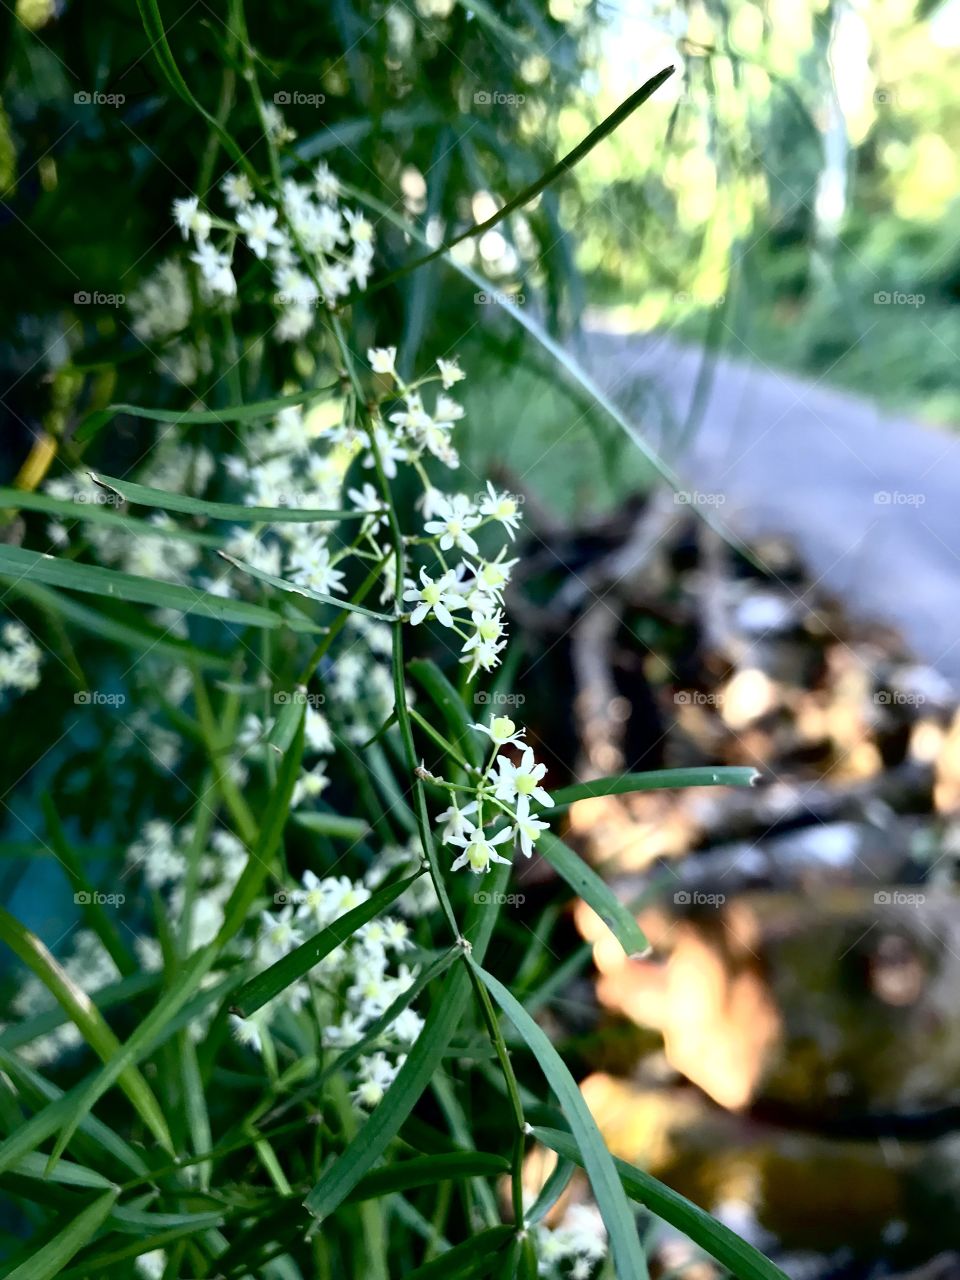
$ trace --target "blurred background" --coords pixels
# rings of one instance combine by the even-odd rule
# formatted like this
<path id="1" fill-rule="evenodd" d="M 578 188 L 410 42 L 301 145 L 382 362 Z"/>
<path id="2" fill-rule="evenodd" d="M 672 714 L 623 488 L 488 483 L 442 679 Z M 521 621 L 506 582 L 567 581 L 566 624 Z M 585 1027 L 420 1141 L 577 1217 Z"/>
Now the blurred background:
<path id="1" fill-rule="evenodd" d="M 656 953 L 643 961 L 612 952 L 586 911 L 558 911 L 546 869 L 535 862 L 522 875 L 558 982 L 539 1013 L 579 1075 L 609 1143 L 741 1231 L 795 1277 L 960 1276 L 960 915 L 955 886 L 960 847 L 960 455 L 960 240 L 959 2 L 915 0 L 580 4 L 577 0 L 334 2 L 320 10 L 275 0 L 246 14 L 266 90 L 292 128 L 291 163 L 322 160 L 439 243 L 501 208 L 664 66 L 675 72 L 620 128 L 531 203 L 476 240 L 355 307 L 370 342 L 397 344 L 401 368 L 456 350 L 466 370 L 463 467 L 523 494 L 528 532 L 510 611 L 521 642 L 500 691 L 519 700 L 556 786 L 572 776 L 701 763 L 755 764 L 764 776 L 750 793 L 660 793 L 574 805 L 570 836 L 638 908 Z M 124 474 L 154 447 L 142 424 L 121 418 L 86 451 L 71 438 L 83 415 L 114 400 L 172 408 L 230 403 L 211 356 L 225 337 L 143 329 L 143 290 L 178 243 L 170 202 L 212 189 L 226 170 L 225 158 L 161 79 L 134 9 L 116 2 L 24 0 L 3 7 L 0 130 L 0 394 L 2 482 L 38 488 L 67 464 Z M 123 845 L 169 777 L 144 781 L 120 742 L 63 712 L 54 669 L 5 743 L 4 896 L 33 928 L 70 918 L 71 892 L 51 871 L 39 905 L 29 832 L 42 826 L 41 790 L 66 798 L 91 849 Z M 256 146 L 256 121 L 238 86 L 234 8 L 182 0 L 162 7 L 179 67 L 195 95 Z M 289 378 L 252 296 L 243 310 L 244 394 L 266 395 Z M 650 1239 L 659 1274 L 714 1274 L 664 1228 Z M 420 250 L 393 221 L 376 218 L 381 269 L 400 267 Z M 61 624 L 17 595 L 7 602 L 56 648 Z"/>

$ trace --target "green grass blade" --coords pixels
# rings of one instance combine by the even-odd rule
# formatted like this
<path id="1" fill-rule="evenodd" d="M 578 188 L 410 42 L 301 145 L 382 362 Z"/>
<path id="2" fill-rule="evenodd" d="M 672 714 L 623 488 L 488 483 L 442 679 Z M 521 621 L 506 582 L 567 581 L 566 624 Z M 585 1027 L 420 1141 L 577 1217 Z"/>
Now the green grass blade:
<path id="1" fill-rule="evenodd" d="M 84 1209 L 60 1232 L 28 1258 L 6 1274 L 5 1280 L 52 1280 L 75 1255 L 82 1248 L 92 1239 L 110 1212 L 116 1199 L 116 1193 L 111 1191 L 100 1196 Z"/>
<path id="2" fill-rule="evenodd" d="M 171 635 L 138 616 L 135 623 L 123 621 L 90 608 L 60 593 L 32 584 L 22 578 L 9 586 L 12 591 L 37 605 L 43 611 L 63 618 L 81 630 L 133 650 L 140 654 L 145 652 L 180 663 L 189 663 L 201 670 L 227 671 L 231 665 L 229 658 L 214 653 Z"/>
<path id="3" fill-rule="evenodd" d="M 496 1226 L 481 1232 L 443 1253 L 437 1258 L 406 1274 L 406 1280 L 464 1280 L 488 1274 L 496 1260 L 495 1256 L 504 1250 L 516 1233 L 514 1228 L 507 1226 Z M 501 1270 L 504 1279 L 510 1273 Z"/>
<path id="4" fill-rule="evenodd" d="M 374 1171 L 362 1178 L 346 1198 L 345 1203 L 351 1203 L 424 1186 L 432 1186 L 443 1181 L 475 1177 L 493 1177 L 510 1171 L 511 1165 L 507 1158 L 499 1154 L 470 1151 L 464 1151 L 407 1159 Z"/>
<path id="5" fill-rule="evenodd" d="M 363 925 L 390 906 L 423 872 L 419 870 L 381 889 L 364 902 L 353 908 L 273 964 L 241 987 L 237 994 L 233 1012 L 242 1017 L 248 1017 L 301 978 L 323 959 L 341 945 Z"/>
<path id="6" fill-rule="evenodd" d="M 83 564 L 14 546 L 0 546 L 0 577 L 16 580 L 23 578 L 29 581 L 94 595 L 209 617 L 225 623 L 271 629 L 286 627 L 298 632 L 319 633 L 323 629 L 305 618 L 286 618 L 262 606 L 220 597 L 194 588 L 155 580 L 97 566 Z"/>
<path id="7" fill-rule="evenodd" d="M 650 945 L 632 913 L 618 898 L 607 883 L 567 845 L 550 831 L 543 831 L 538 839 L 537 849 L 579 897 L 591 907 L 613 933 L 628 956 L 638 957 L 650 952 Z"/>
<path id="8" fill-rule="evenodd" d="M 372 610 L 348 600 L 315 591 L 310 588 L 292 583 L 234 558 L 222 549 L 218 554 L 231 565 L 245 574 L 285 592 L 316 601 L 343 611 L 356 613 L 383 622 L 390 623 L 395 620 L 391 616 Z"/>
<path id="9" fill-rule="evenodd" d="M 213 519 L 244 523 L 314 523 L 363 518 L 364 513 L 353 510 L 312 509 L 287 507 L 261 507 L 204 500 L 112 477 L 90 471 L 90 476 L 94 482 L 132 504 Z"/>
<path id="10" fill-rule="evenodd" d="M 615 1166 L 627 1195 L 681 1231 L 741 1280 L 787 1280 L 785 1274 L 765 1256 L 703 1210 L 647 1173 L 624 1161 L 615 1159 Z M 533 1136 L 563 1158 L 583 1164 L 581 1153 L 572 1136 L 559 1130 L 534 1127 Z"/>
<path id="11" fill-rule="evenodd" d="M 101 503 L 56 498 L 46 494 L 0 486 L 0 509 L 19 510 L 30 510 L 62 517 L 73 522 L 86 521 L 125 531 L 133 537 L 151 537 L 185 541 L 204 546 L 215 547 L 219 541 L 214 535 L 174 526 L 165 527 L 118 512 Z"/>
<path id="12" fill-rule="evenodd" d="M 533 182 L 508 201 L 488 219 L 474 225 L 412 262 L 376 282 L 365 290 L 364 296 L 369 296 L 396 280 L 447 254 L 459 244 L 468 239 L 481 236 L 491 230 L 511 214 L 529 204 L 558 179 L 571 170 L 604 139 L 612 133 L 673 74 L 674 69 L 671 65 L 657 73 L 632 94 L 575 147 Z"/>
<path id="13" fill-rule="evenodd" d="M 544 1073 L 569 1123 L 608 1235 L 610 1249 L 618 1275 L 636 1280 L 646 1280 L 648 1273 L 645 1259 L 640 1246 L 635 1220 L 611 1155 L 573 1077 L 548 1037 L 507 988 L 471 958 L 469 963 L 477 976 L 526 1042 Z"/>
<path id="14" fill-rule="evenodd" d="M 568 806 L 580 800 L 628 793 L 663 789 L 720 786 L 752 786 L 761 775 L 754 767 L 716 766 L 661 770 L 609 776 L 567 786 L 551 793 L 555 809 Z"/>
<path id="15" fill-rule="evenodd" d="M 102 430 L 116 415 L 124 414 L 142 419 L 175 425 L 197 425 L 252 421 L 273 415 L 288 407 L 306 405 L 340 389 L 340 383 L 242 405 L 227 406 L 222 409 L 210 410 L 179 411 L 174 409 L 155 409 L 123 403 L 114 404 L 90 414 L 79 424 L 73 440 L 78 444 L 86 443 Z"/>
<path id="16" fill-rule="evenodd" d="M 4 909 L 0 907 L 0 938 L 44 984 L 74 1023 L 84 1039 L 105 1064 L 117 1054 L 120 1044 L 93 1001 L 78 987 L 37 937 Z M 166 1150 L 172 1152 L 173 1148 L 171 1137 L 162 1109 L 146 1081 L 135 1066 L 127 1064 L 118 1076 L 118 1083 L 157 1142 Z"/>

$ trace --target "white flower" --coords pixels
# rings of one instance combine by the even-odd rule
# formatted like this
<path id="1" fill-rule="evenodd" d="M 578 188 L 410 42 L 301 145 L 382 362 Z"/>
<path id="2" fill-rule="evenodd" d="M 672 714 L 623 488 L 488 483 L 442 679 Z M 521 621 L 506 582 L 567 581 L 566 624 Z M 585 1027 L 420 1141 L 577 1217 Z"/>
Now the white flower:
<path id="1" fill-rule="evenodd" d="M 441 358 L 437 360 L 437 365 L 441 375 L 442 384 L 445 390 L 449 390 L 458 382 L 464 380 L 465 376 L 455 357 L 451 362 Z"/>
<path id="2" fill-rule="evenodd" d="M 518 729 L 514 722 L 509 716 L 502 716 L 492 715 L 488 726 L 477 723 L 470 725 L 476 730 L 489 736 L 492 742 L 499 748 L 506 745 L 522 745 L 522 739 L 525 729 Z"/>
<path id="3" fill-rule="evenodd" d="M 308 544 L 297 547 L 291 554 L 289 561 L 292 581 L 323 594 L 346 591 L 343 585 L 344 576 L 343 572 L 333 567 L 331 556 L 327 547 L 319 542 L 313 541 Z"/>
<path id="4" fill-rule="evenodd" d="M 475 813 L 478 807 L 476 800 L 460 809 L 455 799 L 450 806 L 436 818 L 437 825 L 442 824 L 441 838 L 446 843 L 455 843 L 457 839 L 473 829 L 473 824 L 467 820 L 469 814 Z"/>
<path id="5" fill-rule="evenodd" d="M 304 802 L 318 798 L 330 784 L 330 779 L 326 776 L 325 765 L 322 761 L 311 770 L 306 770 L 301 773 L 295 784 L 290 806 L 296 808 L 301 806 Z"/>
<path id="6" fill-rule="evenodd" d="M 205 281 L 213 293 L 225 297 L 231 297 L 236 295 L 236 282 L 233 275 L 229 255 L 219 251 L 208 241 L 203 241 L 198 246 L 196 251 L 189 258 L 198 265 Z"/>
<path id="7" fill-rule="evenodd" d="M 367 358 L 373 373 L 388 375 L 396 379 L 395 361 L 398 348 L 394 347 L 368 349 Z"/>
<path id="8" fill-rule="evenodd" d="M 255 1015 L 247 1019 L 230 1013 L 229 1020 L 234 1038 L 242 1045 L 252 1049 L 258 1053 L 262 1052 L 262 1033 L 263 1029 L 262 1020 Z"/>
<path id="9" fill-rule="evenodd" d="M 333 201 L 337 196 L 340 189 L 340 184 L 338 179 L 332 172 L 326 162 L 320 162 L 314 173 L 314 182 L 317 194 L 322 201 Z"/>
<path id="10" fill-rule="evenodd" d="M 439 545 L 441 550 L 448 550 L 456 546 L 470 554 L 476 554 L 478 550 L 476 542 L 470 535 L 470 531 L 480 523 L 480 519 L 468 497 L 462 494 L 455 494 L 437 504 L 440 508 L 437 519 L 427 522 L 424 527 L 426 533 L 440 537 Z"/>
<path id="11" fill-rule="evenodd" d="M 479 668 L 489 672 L 499 663 L 499 655 L 507 643 L 503 636 L 503 625 L 502 614 L 499 610 L 492 614 L 472 613 L 472 620 L 475 630 L 462 647 L 462 663 L 471 663 L 469 678 L 473 678 Z"/>
<path id="12" fill-rule="evenodd" d="M 497 798 L 508 803 L 512 802 L 522 795 L 530 798 L 545 806 L 552 806 L 553 802 L 549 794 L 540 784 L 546 772 L 546 766 L 535 762 L 533 751 L 529 746 L 524 746 L 519 763 L 515 764 L 503 755 L 496 758 L 499 775 L 495 783 L 494 792 Z"/>
<path id="13" fill-rule="evenodd" d="M 286 955 L 303 941 L 302 935 L 294 923 L 294 906 L 286 905 L 277 915 L 272 915 L 268 912 L 261 913 L 261 929 L 258 941 L 261 957 L 268 966 Z"/>
<path id="14" fill-rule="evenodd" d="M 167 1257 L 166 1252 L 162 1249 L 155 1249 L 139 1255 L 135 1261 L 136 1271 L 146 1280 L 161 1280 L 165 1270 Z"/>
<path id="15" fill-rule="evenodd" d="M 500 522 L 506 530 L 512 540 L 515 535 L 515 530 L 519 527 L 520 518 L 517 500 L 514 496 L 506 492 L 497 493 L 490 481 L 487 481 L 488 496 L 482 500 L 479 506 L 479 510 L 482 515 Z"/>
<path id="16" fill-rule="evenodd" d="M 362 533 L 371 532 L 380 525 L 388 525 L 388 518 L 384 510 L 384 504 L 374 487 L 369 483 L 364 483 L 362 489 L 351 488 L 346 492 L 355 509 L 369 513 L 368 517 L 362 523 Z"/>
<path id="17" fill-rule="evenodd" d="M 253 203 L 241 210 L 237 216 L 237 223 L 244 235 L 247 245 L 257 258 L 262 260 L 266 258 L 270 246 L 283 244 L 283 234 L 276 225 L 277 211 L 261 203 Z"/>
<path id="18" fill-rule="evenodd" d="M 185 241 L 192 232 L 199 241 L 205 241 L 209 234 L 211 223 L 210 215 L 199 209 L 199 201 L 195 196 L 184 199 L 176 199 L 173 203 L 173 217 Z"/>
<path id="19" fill-rule="evenodd" d="M 421 568 L 420 573 L 421 586 L 417 587 L 411 579 L 405 580 L 404 601 L 417 601 L 410 618 L 411 625 L 419 625 L 431 611 L 442 626 L 449 627 L 455 626 L 451 611 L 463 607 L 463 599 L 459 592 L 457 579 L 455 571 L 449 570 L 436 580 L 431 579 L 425 569 Z"/>
<path id="20" fill-rule="evenodd" d="M 392 1083 L 404 1059 L 402 1055 L 395 1063 L 391 1063 L 381 1051 L 369 1057 L 362 1057 L 359 1062 L 359 1081 L 351 1096 L 358 1105 L 366 1109 L 371 1109 L 377 1106 Z"/>
<path id="21" fill-rule="evenodd" d="M 219 186 L 228 207 L 235 209 L 239 209 L 253 201 L 254 191 L 249 179 L 244 173 L 226 175 Z"/>
<path id="22" fill-rule="evenodd" d="M 507 550 L 503 547 L 495 560 L 489 561 L 479 560 L 476 565 L 471 563 L 469 567 L 474 574 L 478 587 L 482 590 L 491 594 L 499 599 L 510 578 L 514 566 L 520 561 L 516 558 L 506 561 L 502 558 Z"/>
<path id="23" fill-rule="evenodd" d="M 533 847 L 541 832 L 549 829 L 549 824 L 531 816 L 529 812 L 530 798 L 527 794 L 520 794 L 517 799 L 515 835 L 519 840 L 522 853 L 528 858 L 532 855 Z"/>
<path id="24" fill-rule="evenodd" d="M 8 622 L 2 629 L 2 640 L 6 648 L 0 649 L 0 691 L 7 688 L 20 692 L 26 692 L 36 687 L 40 681 L 40 670 L 43 654 L 26 627 L 18 622 Z"/>
<path id="25" fill-rule="evenodd" d="M 305 715 L 305 738 L 308 748 L 315 753 L 323 754 L 332 752 L 334 748 L 333 738 L 327 721 L 323 714 L 308 704 Z"/>
<path id="26" fill-rule="evenodd" d="M 451 870 L 455 871 L 467 864 L 475 874 L 486 873 L 492 861 L 509 865 L 510 860 L 498 854 L 495 847 L 513 838 L 511 828 L 505 828 L 493 836 L 487 837 L 481 828 L 474 826 L 469 828 L 459 836 L 451 838 L 448 843 L 461 847 L 465 850 L 452 864 Z"/>
<path id="27" fill-rule="evenodd" d="M 364 245 L 372 243 L 373 237 L 373 226 L 363 213 L 353 211 L 349 209 L 344 209 L 344 215 L 350 230 L 351 239 L 358 245 Z"/>

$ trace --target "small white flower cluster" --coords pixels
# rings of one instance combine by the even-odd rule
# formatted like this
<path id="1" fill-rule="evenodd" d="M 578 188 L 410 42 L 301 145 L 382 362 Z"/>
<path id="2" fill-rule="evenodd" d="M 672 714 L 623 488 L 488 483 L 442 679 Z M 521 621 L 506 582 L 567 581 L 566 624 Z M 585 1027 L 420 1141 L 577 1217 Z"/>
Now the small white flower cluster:
<path id="1" fill-rule="evenodd" d="M 164 893 L 172 919 L 186 928 L 186 902 L 185 885 L 189 863 L 189 850 L 194 838 L 193 828 L 187 825 L 179 829 L 160 819 L 153 819 L 144 824 L 141 835 L 127 850 L 126 865 L 128 874 L 138 872 L 149 889 Z M 247 862 L 247 850 L 238 838 L 225 829 L 217 829 L 210 835 L 208 848 L 200 857 L 197 869 L 196 886 L 189 913 L 188 954 L 207 944 L 215 937 L 223 922 L 226 903 Z M 146 968 L 159 967 L 159 952 L 152 952 L 155 963 L 145 963 Z"/>
<path id="2" fill-rule="evenodd" d="M 285 1007 L 296 1013 L 312 998 L 322 1019 L 324 1047 L 338 1051 L 358 1044 L 369 1028 L 414 981 L 418 972 L 399 959 L 412 945 L 407 924 L 398 917 L 385 915 L 367 922 L 306 975 L 249 1018 L 233 1017 L 234 1034 L 240 1042 L 262 1053 L 264 1036 L 273 1020 Z M 371 896 L 371 887 L 343 876 L 320 878 L 308 870 L 303 875 L 301 888 L 279 896 L 287 899 L 276 912 L 263 911 L 255 951 L 255 963 L 261 969 L 269 966 Z M 379 1103 L 424 1025 L 422 1018 L 407 1006 L 380 1036 L 372 1053 L 358 1058 L 352 1095 L 357 1106 L 370 1109 Z"/>
<path id="3" fill-rule="evenodd" d="M 5 622 L 0 630 L 0 691 L 9 690 L 19 693 L 24 693 L 36 688 L 40 681 L 40 670 L 43 656 L 41 649 L 25 626 L 15 621 Z"/>
<path id="4" fill-rule="evenodd" d="M 184 239 L 191 242 L 190 260 L 199 267 L 206 302 L 233 299 L 238 291 L 233 260 L 236 242 L 240 239 L 255 258 L 269 265 L 279 317 L 273 332 L 278 341 L 301 340 L 314 325 L 318 304 L 333 306 L 354 288 L 365 289 L 371 273 L 374 253 L 374 228 L 364 214 L 339 204 L 340 184 L 324 162 L 316 168 L 311 184 L 286 178 L 274 204 L 259 199 L 245 174 L 227 175 L 220 188 L 232 216 L 218 218 L 202 208 L 196 196 L 174 201 L 173 217 Z M 168 291 L 173 281 L 172 272 L 164 284 Z"/>
<path id="5" fill-rule="evenodd" d="M 475 784 L 438 783 L 452 792 L 452 803 L 438 818 L 443 842 L 463 850 L 452 864 L 452 871 L 467 865 L 474 874 L 484 874 L 494 862 L 509 864 L 510 860 L 496 850 L 507 841 L 517 841 L 524 856 L 530 857 L 538 837 L 549 825 L 538 817 L 530 806 L 552 807 L 552 798 L 542 785 L 547 766 L 536 762 L 531 748 L 523 742 L 523 732 L 508 716 L 492 716 L 489 725 L 471 726 L 491 739 L 492 750 Z M 494 833 L 486 833 L 485 824 L 506 816 L 509 822 Z M 510 746 L 520 752 L 518 761 L 500 753 Z M 466 804 L 459 804 L 458 793 L 466 793 L 470 798 Z"/>
<path id="6" fill-rule="evenodd" d="M 606 1232 L 599 1211 L 594 1204 L 574 1204 L 567 1209 L 560 1224 L 554 1228 L 538 1225 L 536 1231 L 539 1275 L 552 1277 L 562 1274 L 570 1280 L 590 1280 L 606 1256 L 607 1248 Z"/>

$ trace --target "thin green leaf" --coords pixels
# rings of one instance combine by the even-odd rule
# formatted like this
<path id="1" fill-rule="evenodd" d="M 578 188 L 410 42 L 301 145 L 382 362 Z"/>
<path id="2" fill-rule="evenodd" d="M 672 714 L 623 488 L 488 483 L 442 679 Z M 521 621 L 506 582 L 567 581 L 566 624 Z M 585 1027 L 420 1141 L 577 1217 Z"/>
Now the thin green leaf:
<path id="1" fill-rule="evenodd" d="M 0 509 L 31 510 L 64 517 L 69 520 L 96 523 L 124 531 L 134 537 L 142 536 L 186 541 L 203 546 L 216 546 L 219 540 L 213 535 L 174 526 L 165 527 L 118 512 L 100 503 L 55 498 L 47 494 L 0 486 Z"/>
<path id="2" fill-rule="evenodd" d="M 514 1228 L 507 1226 L 497 1226 L 485 1230 L 448 1250 L 435 1259 L 406 1274 L 406 1280 L 462 1280 L 487 1274 L 494 1260 L 494 1256 L 506 1247 L 516 1233 Z M 505 1276 L 509 1273 L 501 1272 Z"/>
<path id="3" fill-rule="evenodd" d="M 76 984 L 37 937 L 12 915 L 0 907 L 0 938 L 44 984 L 71 1019 L 87 1043 L 105 1063 L 113 1059 L 120 1047 L 119 1042 L 94 1003 Z M 166 1150 L 172 1152 L 173 1144 L 162 1109 L 146 1081 L 135 1066 L 127 1066 L 118 1074 L 118 1083 L 157 1142 Z"/>
<path id="4" fill-rule="evenodd" d="M 0 1173 L 11 1166 L 21 1154 L 33 1151 L 58 1129 L 71 1114 L 75 1097 L 79 1097 L 85 1083 L 81 1081 L 69 1095 L 28 1066 L 18 1055 L 0 1051 L 0 1065 L 22 1088 L 31 1090 L 48 1104 L 22 1124 L 0 1146 Z M 132 1173 L 144 1176 L 147 1172 L 147 1165 L 139 1151 L 117 1134 L 114 1129 L 92 1116 L 86 1116 L 78 1127 L 89 1138 Z"/>
<path id="5" fill-rule="evenodd" d="M 468 963 L 528 1045 L 553 1090 L 570 1125 L 608 1234 L 610 1248 L 618 1275 L 636 1280 L 646 1280 L 648 1271 L 637 1233 L 636 1224 L 611 1155 L 574 1079 L 545 1032 L 530 1016 L 507 988 L 471 958 Z"/>
<path id="6" fill-rule="evenodd" d="M 376 282 L 364 291 L 364 296 L 369 296 L 401 277 L 446 254 L 465 240 L 481 236 L 491 230 L 512 213 L 528 204 L 560 177 L 571 170 L 603 140 L 613 132 L 673 74 L 674 69 L 671 65 L 657 73 L 632 94 L 575 147 L 533 182 L 508 201 L 488 219 L 474 225 L 412 262 Z"/>
<path id="7" fill-rule="evenodd" d="M 307 405 L 339 390 L 340 383 L 334 384 L 242 405 L 227 406 L 221 409 L 180 411 L 175 409 L 157 409 L 123 403 L 114 404 L 90 414 L 80 423 L 73 440 L 80 445 L 92 438 L 117 415 L 122 414 L 147 420 L 178 425 L 198 425 L 253 421 L 276 414 L 287 407 Z"/>
<path id="8" fill-rule="evenodd" d="M 40 609 L 63 618 L 82 630 L 106 640 L 131 649 L 140 654 L 145 652 L 180 663 L 189 663 L 203 670 L 228 670 L 231 665 L 229 658 L 214 653 L 171 635 L 140 617 L 132 624 L 92 609 L 60 593 L 32 584 L 21 578 L 9 586 L 12 591 L 36 604 Z"/>
<path id="9" fill-rule="evenodd" d="M 613 890 L 572 850 L 550 831 L 542 831 L 537 842 L 537 848 L 565 881 L 600 917 L 618 940 L 628 956 L 639 957 L 650 952 L 650 945 L 632 913 L 617 897 Z"/>
<path id="10" fill-rule="evenodd" d="M 475 1177 L 493 1177 L 510 1171 L 510 1161 L 499 1154 L 470 1151 L 465 1151 L 407 1159 L 374 1171 L 362 1178 L 346 1199 L 345 1203 L 351 1203 L 424 1186 L 431 1186 L 444 1181 Z"/>
<path id="11" fill-rule="evenodd" d="M 97 1171 L 72 1162 L 61 1160 L 53 1172 L 48 1174 L 46 1167 L 46 1157 L 38 1152 L 32 1152 L 22 1156 L 10 1166 L 9 1171 L 13 1174 L 28 1178 L 41 1179 L 58 1184 L 100 1190 L 118 1190 L 117 1185 Z"/>
<path id="12" fill-rule="evenodd" d="M 114 1052 L 103 1068 L 83 1083 L 76 1096 L 50 1157 L 49 1166 L 53 1167 L 69 1143 L 78 1126 L 96 1103 L 118 1078 L 137 1061 L 148 1053 L 163 1030 L 174 1028 L 173 1019 L 195 992 L 217 959 L 216 947 L 210 946 L 194 953 L 155 1006 L 127 1041 Z M 217 996 L 216 990 L 206 993 L 211 999 Z"/>
<path id="13" fill-rule="evenodd" d="M 70 590 L 208 617 L 222 622 L 271 629 L 286 627 L 299 632 L 318 633 L 323 629 L 303 617 L 286 618 L 262 606 L 228 599 L 189 587 L 155 580 L 97 566 L 87 565 L 14 546 L 0 546 L 0 577 L 16 580 L 20 578 Z"/>
<path id="14" fill-rule="evenodd" d="M 717 766 L 661 770 L 610 776 L 570 785 L 551 793 L 555 809 L 564 808 L 580 800 L 628 793 L 663 789 L 720 786 L 752 786 L 761 775 L 753 767 Z"/>
<path id="15" fill-rule="evenodd" d="M 625 1161 L 614 1159 L 616 1170 L 626 1192 L 630 1197 L 682 1232 L 741 1280 L 787 1280 L 785 1274 L 761 1253 L 699 1207 L 652 1176 Z M 571 1135 L 555 1129 L 533 1127 L 533 1136 L 562 1157 L 583 1166 L 583 1160 L 577 1144 Z"/>
<path id="16" fill-rule="evenodd" d="M 347 600 L 315 591 L 310 588 L 292 583 L 236 559 L 221 549 L 218 553 L 223 559 L 242 572 L 285 592 L 314 600 L 342 611 L 357 613 L 376 620 L 389 623 L 395 621 L 391 616 L 371 610 Z"/>
<path id="17" fill-rule="evenodd" d="M 107 1217 L 116 1199 L 116 1193 L 111 1191 L 100 1196 L 74 1217 L 70 1223 L 47 1243 L 8 1273 L 5 1280 L 52 1280 L 75 1255 L 83 1247 L 91 1240 Z"/>
<path id="18" fill-rule="evenodd" d="M 354 510 L 313 509 L 289 507 L 267 507 L 210 501 L 168 491 L 116 478 L 91 471 L 90 476 L 95 483 L 132 504 L 213 519 L 242 523 L 314 523 L 362 518 L 365 513 Z"/>
<path id="19" fill-rule="evenodd" d="M 237 994 L 233 1011 L 239 1016 L 248 1017 L 284 990 L 295 983 L 344 942 L 364 924 L 391 905 L 423 872 L 419 871 L 381 889 L 277 961 L 241 987 Z"/>
<path id="20" fill-rule="evenodd" d="M 363 819 L 340 815 L 333 812 L 319 811 L 317 812 L 298 812 L 293 815 L 293 819 L 297 825 L 318 835 L 355 841 L 361 840 L 370 834 L 370 825 Z"/>

